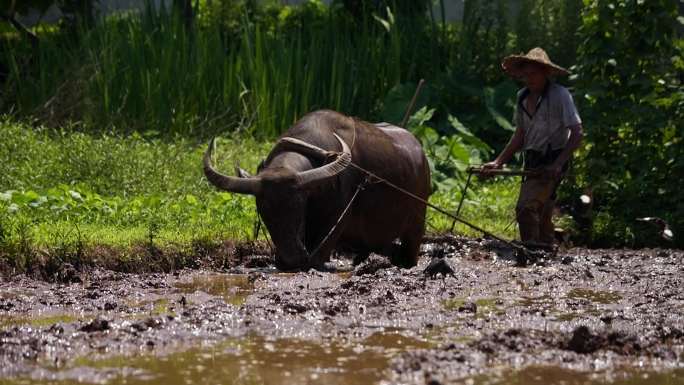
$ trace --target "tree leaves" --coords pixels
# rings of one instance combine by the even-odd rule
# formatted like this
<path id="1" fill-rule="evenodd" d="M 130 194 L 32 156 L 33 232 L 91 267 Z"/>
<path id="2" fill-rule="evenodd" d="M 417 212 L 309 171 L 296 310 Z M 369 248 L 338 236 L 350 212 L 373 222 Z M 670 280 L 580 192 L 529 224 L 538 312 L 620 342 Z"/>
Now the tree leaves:
<path id="1" fill-rule="evenodd" d="M 514 131 L 515 127 L 511 123 L 509 119 L 500 112 L 507 102 L 510 101 L 515 94 L 515 86 L 509 81 L 505 81 L 493 87 L 484 87 L 482 92 L 484 101 L 487 109 L 494 121 L 502 128 L 509 131 Z"/>
<path id="2" fill-rule="evenodd" d="M 411 100 L 416 90 L 417 84 L 412 82 L 409 82 L 395 85 L 387 94 L 384 99 L 382 111 L 380 117 L 385 121 L 396 125 L 400 124 Z M 430 97 L 431 92 L 429 87 L 424 87 L 422 91 L 418 96 L 413 110 L 417 110 L 426 105 Z M 433 110 L 431 116 L 426 120 L 432 119 Z M 423 125 L 421 123 L 417 125 Z"/>
<path id="3" fill-rule="evenodd" d="M 580 46 L 576 71 L 579 92 L 586 96 L 580 99 L 582 115 L 588 126 L 596 128 L 586 130 L 586 157 L 580 163 L 579 174 L 593 190 L 596 197 L 595 209 L 602 214 L 601 218 L 611 218 L 595 226 L 594 230 L 602 233 L 596 239 L 614 243 L 635 242 L 639 244 L 657 245 L 658 241 L 644 233 L 629 231 L 636 217 L 662 216 L 680 230 L 684 226 L 684 211 L 680 211 L 682 196 L 672 182 L 670 175 L 684 174 L 684 168 L 671 160 L 684 158 L 684 146 L 671 144 L 683 142 L 684 134 L 681 129 L 684 118 L 684 90 L 681 67 L 684 42 L 675 34 L 679 25 L 677 0 L 656 0 L 640 2 L 620 0 L 611 3 L 587 0 L 580 35 L 584 44 Z M 684 239 L 680 236 L 675 240 L 681 248 Z M 682 231 L 673 231 L 676 237 Z"/>
<path id="4" fill-rule="evenodd" d="M 463 181 L 463 173 L 469 165 L 481 163 L 482 157 L 491 151 L 490 147 L 475 135 L 454 116 L 449 115 L 448 120 L 455 132 L 451 135 L 441 135 L 433 128 L 427 124 L 433 117 L 435 110 L 424 107 L 413 114 L 409 120 L 408 128 L 421 142 L 428 158 L 433 184 L 433 190 L 447 190 L 460 186 Z"/>

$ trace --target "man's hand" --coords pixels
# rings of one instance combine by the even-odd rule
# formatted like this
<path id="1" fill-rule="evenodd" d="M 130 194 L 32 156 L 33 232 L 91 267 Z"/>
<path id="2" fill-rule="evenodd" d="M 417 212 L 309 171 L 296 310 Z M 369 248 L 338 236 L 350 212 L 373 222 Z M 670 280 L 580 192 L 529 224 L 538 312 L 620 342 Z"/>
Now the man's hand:
<path id="1" fill-rule="evenodd" d="M 481 167 L 481 171 L 480 176 L 483 177 L 491 177 L 492 175 L 491 171 L 494 170 L 502 169 L 503 165 L 503 164 L 496 160 L 491 162 L 486 163 Z"/>

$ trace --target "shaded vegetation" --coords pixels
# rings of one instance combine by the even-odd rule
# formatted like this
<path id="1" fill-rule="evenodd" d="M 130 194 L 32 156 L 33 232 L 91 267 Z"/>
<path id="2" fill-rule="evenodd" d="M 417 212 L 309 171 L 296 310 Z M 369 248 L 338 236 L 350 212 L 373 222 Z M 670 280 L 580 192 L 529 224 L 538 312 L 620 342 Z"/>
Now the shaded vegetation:
<path id="1" fill-rule="evenodd" d="M 403 3 L 410 9 L 415 2 L 399 2 L 400 8 L 375 6 L 355 17 L 348 7 L 311 1 L 295 7 L 266 3 L 261 7 L 250 1 L 221 1 L 201 3 L 193 28 L 188 29 L 175 9 L 148 7 L 140 13 L 108 17 L 91 28 L 85 28 L 77 35 L 56 32 L 44 33 L 38 55 L 21 40 L 7 40 L 2 60 L 9 72 L 0 104 L 2 108 L 56 127 L 72 120 L 90 129 L 153 132 L 166 137 L 170 134 L 202 135 L 208 132 L 247 131 L 268 137 L 283 131 L 305 113 L 318 108 L 329 108 L 372 120 L 389 120 L 397 124 L 418 79 L 426 78 L 428 86 L 417 107 L 425 105 L 438 109 L 433 122 L 443 134 L 455 133 L 447 119 L 449 113 L 498 146 L 509 136 L 499 128 L 511 129 L 508 119 L 512 113 L 512 93 L 517 87 L 499 71 L 499 62 L 504 53 L 526 51 L 532 44 L 553 42 L 572 32 L 560 27 L 543 33 L 543 41 L 522 27 L 514 27 L 507 1 L 488 2 L 469 0 L 466 5 L 465 24 L 448 24 L 400 10 Z M 567 2 L 554 1 L 530 6 L 536 12 L 552 12 L 569 20 L 579 20 L 579 14 L 568 12 L 560 14 Z M 388 98 L 399 102 L 399 113 L 388 102 Z"/>
<path id="2" fill-rule="evenodd" d="M 581 93 L 582 109 L 587 128 L 587 138 L 578 172 L 578 187 L 589 190 L 595 199 L 594 224 L 590 242 L 603 247 L 616 243 L 630 245 L 657 245 L 663 242 L 657 229 L 635 222 L 635 218 L 656 216 L 664 219 L 674 229 L 676 244 L 680 247 L 684 246 L 684 199 L 678 181 L 684 173 L 684 39 L 677 32 L 684 23 L 676 1 L 656 0 L 646 2 L 618 1 L 610 4 L 596 1 L 586 3 L 579 35 L 584 43 L 579 47 L 576 74 L 577 87 Z"/>

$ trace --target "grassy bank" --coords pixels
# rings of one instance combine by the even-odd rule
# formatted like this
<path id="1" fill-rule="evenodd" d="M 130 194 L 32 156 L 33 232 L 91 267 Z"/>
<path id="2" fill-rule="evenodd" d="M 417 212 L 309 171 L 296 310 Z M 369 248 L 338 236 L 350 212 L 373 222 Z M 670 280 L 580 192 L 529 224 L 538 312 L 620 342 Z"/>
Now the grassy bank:
<path id="1" fill-rule="evenodd" d="M 226 239 L 236 243 L 254 241 L 255 206 L 253 197 L 218 192 L 205 181 L 200 165 L 205 143 L 183 139 L 167 142 L 141 136 L 93 135 L 67 129 L 34 128 L 4 119 L 0 124 L 0 135 L 5 139 L 0 144 L 0 249 L 5 265 L 21 271 L 37 261 L 44 264 L 53 262 L 96 263 L 93 259 L 107 257 L 109 265 L 151 258 L 154 263 L 163 254 L 175 258 L 171 265 L 191 263 L 199 249 L 219 249 Z M 476 184 L 464 205 L 463 216 L 499 234 L 511 237 L 515 235 L 515 226 L 509 227 L 516 190 L 515 181 Z M 219 168 L 229 173 L 237 159 L 243 168 L 253 171 L 271 147 L 271 142 L 224 136 L 219 142 L 216 158 Z M 432 203 L 454 211 L 461 193 L 455 189 L 439 191 L 431 197 Z M 431 210 L 428 219 L 430 232 L 442 232 L 451 229 L 451 220 Z M 459 224 L 455 230 L 461 234 L 477 235 Z M 263 230 L 257 240 L 266 241 Z"/>

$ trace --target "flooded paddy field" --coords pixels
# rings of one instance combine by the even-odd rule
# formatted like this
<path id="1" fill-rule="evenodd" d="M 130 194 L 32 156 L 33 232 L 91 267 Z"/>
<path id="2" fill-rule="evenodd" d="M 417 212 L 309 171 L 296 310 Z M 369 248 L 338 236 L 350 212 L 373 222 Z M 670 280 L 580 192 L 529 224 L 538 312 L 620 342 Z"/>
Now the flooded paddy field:
<path id="1" fill-rule="evenodd" d="M 478 239 L 444 238 L 425 243 L 419 265 L 409 271 L 392 267 L 384 257 L 375 254 L 355 268 L 345 256 L 333 261 L 339 272 L 277 273 L 261 255 L 244 264 L 266 266 L 258 269 L 238 266 L 225 271 L 184 270 L 170 274 L 129 274 L 98 269 L 76 273 L 63 283 L 51 283 L 19 276 L 4 280 L 0 285 L 0 384 L 189 384 L 449 384 L 610 384 L 637 385 L 684 384 L 684 252 L 667 250 L 603 250 L 569 249 L 539 264 L 519 268 L 508 252 Z M 424 271 L 436 256 L 445 258 L 441 266 L 453 268 L 453 274 L 426 275 Z"/>

